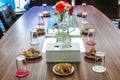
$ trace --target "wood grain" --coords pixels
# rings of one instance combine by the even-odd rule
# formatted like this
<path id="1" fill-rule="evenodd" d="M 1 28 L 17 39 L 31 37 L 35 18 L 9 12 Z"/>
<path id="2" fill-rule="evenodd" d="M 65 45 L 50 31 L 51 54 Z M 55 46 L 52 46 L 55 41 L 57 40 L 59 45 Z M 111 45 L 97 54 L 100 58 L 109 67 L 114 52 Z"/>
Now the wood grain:
<path id="1" fill-rule="evenodd" d="M 15 59 L 16 55 L 21 54 L 26 50 L 31 47 L 29 43 L 30 43 L 30 39 L 29 32 L 31 28 L 37 27 L 37 17 L 38 13 L 42 12 L 41 8 L 38 6 L 32 8 L 19 18 L 10 28 L 5 34 L 0 41 L 0 80 L 119 80 L 120 70 L 120 59 L 119 61 L 120 55 L 120 32 L 118 28 L 114 26 L 108 17 L 107 17 L 93 6 L 88 5 L 86 8 L 86 12 L 88 13 L 87 19 L 89 23 L 90 27 L 94 28 L 95 29 L 96 37 L 95 37 L 97 45 L 96 44 L 96 49 L 98 50 L 105 51 L 106 55 L 106 66 L 107 70 L 105 73 L 99 74 L 92 71 L 92 66 L 94 65 L 94 61 L 86 58 L 85 59 L 84 54 L 81 53 L 80 59 L 81 57 L 81 62 L 79 63 L 70 63 L 75 67 L 75 71 L 72 75 L 63 77 L 55 75 L 52 71 L 52 67 L 58 63 L 47 63 L 45 54 L 42 54 L 42 57 L 38 59 L 32 60 L 28 60 L 27 63 L 27 68 L 30 72 L 30 73 L 27 77 L 19 79 L 20 78 L 15 77 L 16 68 Z M 83 11 L 82 7 L 80 6 L 75 6 L 74 9 L 74 15 L 78 14 L 76 13 L 82 11 Z M 40 42 L 39 47 L 40 45 L 40 50 L 42 50 L 43 44 L 45 37 L 46 36 L 40 36 L 39 39 Z M 80 17 L 76 17 L 76 18 L 80 28 L 81 27 Z M 53 15 L 55 10 L 50 7 L 48 7 L 48 9 Z M 82 37 L 84 41 L 85 46 L 86 46 L 85 42 L 86 40 L 86 36 L 83 35 Z M 47 25 L 48 18 L 46 18 L 45 21 Z M 46 25 L 45 29 L 48 27 Z"/>

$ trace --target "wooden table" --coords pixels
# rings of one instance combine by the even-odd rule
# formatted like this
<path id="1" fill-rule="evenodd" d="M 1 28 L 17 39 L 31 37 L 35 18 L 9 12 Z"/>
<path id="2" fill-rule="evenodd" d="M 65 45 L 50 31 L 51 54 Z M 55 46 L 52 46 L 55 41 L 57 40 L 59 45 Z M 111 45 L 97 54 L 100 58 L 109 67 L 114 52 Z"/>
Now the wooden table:
<path id="1" fill-rule="evenodd" d="M 34 7 L 32 8 L 19 18 L 11 27 L 5 34 L 0 41 L 0 80 L 119 80 L 120 72 L 120 32 L 118 28 L 114 26 L 110 20 L 103 14 L 98 10 L 92 6 L 90 6 L 90 5 L 86 7 L 86 11 L 88 12 L 88 15 L 87 19 L 89 23 L 90 27 L 92 27 L 95 29 L 96 33 L 96 43 L 97 41 L 96 49 L 105 51 L 106 55 L 106 66 L 107 70 L 105 73 L 99 74 L 92 71 L 92 66 L 94 65 L 94 61 L 86 58 L 85 59 L 84 54 L 81 54 L 80 59 L 81 57 L 81 62 L 79 63 L 76 62 L 72 63 L 75 68 L 75 73 L 69 76 L 65 76 L 63 77 L 53 74 L 52 69 L 52 67 L 57 63 L 46 63 L 46 58 L 44 53 L 42 56 L 42 58 L 26 61 L 28 62 L 27 67 L 27 68 L 30 72 L 30 73 L 27 77 L 23 78 L 20 79 L 15 76 L 16 69 L 16 65 L 15 61 L 16 55 L 21 54 L 26 50 L 31 47 L 29 43 L 30 41 L 29 37 L 30 39 L 29 33 L 30 29 L 36 27 L 37 25 L 37 14 L 41 12 L 41 8 L 38 6 L 39 7 Z M 42 50 L 43 44 L 45 37 L 46 36 L 43 36 L 39 37 L 40 42 L 39 47 L 40 45 L 40 50 Z M 78 11 L 82 11 L 82 7 L 80 6 L 75 6 L 74 14 L 76 15 Z M 85 43 L 86 38 L 87 37 L 83 35 L 82 37 Z M 54 13 L 54 9 L 50 9 L 48 6 L 49 10 L 48 8 L 49 11 Z M 78 17 L 76 17 L 77 20 L 79 25 L 81 24 Z M 47 22 L 48 18 L 45 18 L 46 22 Z"/>

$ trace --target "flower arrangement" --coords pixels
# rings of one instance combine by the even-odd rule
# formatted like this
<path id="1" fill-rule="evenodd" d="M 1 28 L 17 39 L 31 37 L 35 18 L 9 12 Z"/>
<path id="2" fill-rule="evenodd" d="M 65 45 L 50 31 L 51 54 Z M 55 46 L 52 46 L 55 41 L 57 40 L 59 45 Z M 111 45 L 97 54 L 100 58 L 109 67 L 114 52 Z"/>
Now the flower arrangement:
<path id="1" fill-rule="evenodd" d="M 72 16 L 73 11 L 73 7 L 66 1 L 68 0 L 64 0 L 62 1 L 58 1 L 60 2 L 56 3 L 55 7 L 56 11 L 60 14 L 60 21 L 62 21 L 64 16 L 64 14 L 67 10 L 70 16 L 71 14 Z"/>

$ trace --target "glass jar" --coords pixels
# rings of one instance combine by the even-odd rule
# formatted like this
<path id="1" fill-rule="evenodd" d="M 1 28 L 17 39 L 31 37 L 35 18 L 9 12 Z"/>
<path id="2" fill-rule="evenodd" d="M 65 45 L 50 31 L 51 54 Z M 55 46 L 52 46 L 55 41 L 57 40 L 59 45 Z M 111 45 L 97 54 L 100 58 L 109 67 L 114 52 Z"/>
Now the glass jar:
<path id="1" fill-rule="evenodd" d="M 90 53 L 95 52 L 96 52 L 95 47 L 95 45 L 91 45 L 87 44 L 86 49 L 86 53 L 92 54 Z"/>
<path id="2" fill-rule="evenodd" d="M 63 21 L 59 23 L 58 28 L 59 28 L 58 31 L 57 36 L 57 40 L 56 41 L 59 47 L 61 48 L 66 47 L 70 47 L 71 43 L 71 38 L 69 34 L 69 25 L 68 21 Z"/>

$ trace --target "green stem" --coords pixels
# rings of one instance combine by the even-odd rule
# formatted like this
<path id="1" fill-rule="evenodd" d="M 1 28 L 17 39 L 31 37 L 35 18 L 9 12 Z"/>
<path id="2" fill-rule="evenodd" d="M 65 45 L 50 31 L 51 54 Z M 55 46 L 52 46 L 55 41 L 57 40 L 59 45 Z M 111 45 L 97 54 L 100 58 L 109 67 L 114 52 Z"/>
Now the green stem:
<path id="1" fill-rule="evenodd" d="M 63 17 L 64 13 L 60 13 L 60 21 L 62 22 L 63 21 Z"/>

